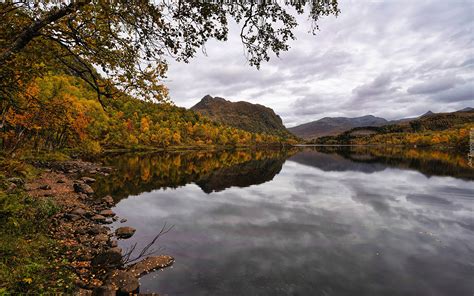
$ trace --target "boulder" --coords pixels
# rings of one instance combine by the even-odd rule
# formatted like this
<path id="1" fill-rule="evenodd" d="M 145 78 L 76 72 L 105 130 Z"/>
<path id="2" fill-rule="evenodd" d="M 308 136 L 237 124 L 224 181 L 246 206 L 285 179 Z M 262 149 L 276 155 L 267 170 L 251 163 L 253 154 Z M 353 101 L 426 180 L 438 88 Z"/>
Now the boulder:
<path id="1" fill-rule="evenodd" d="M 137 278 L 133 276 L 130 272 L 128 272 L 121 270 L 113 270 L 107 277 L 104 284 L 113 286 L 117 291 L 119 293 L 124 293 L 128 294 L 137 291 L 139 287 L 139 282 Z"/>
<path id="2" fill-rule="evenodd" d="M 81 179 L 84 183 L 89 184 L 96 182 L 96 179 L 88 177 L 82 177 Z"/>
<path id="3" fill-rule="evenodd" d="M 86 215 L 87 211 L 81 208 L 75 208 L 75 209 L 71 211 L 71 214 L 83 216 Z"/>
<path id="4" fill-rule="evenodd" d="M 171 266 L 174 262 L 174 258 L 170 256 L 166 255 L 162 255 L 160 256 L 151 256 L 141 261 L 130 266 L 127 270 L 129 272 L 136 277 L 140 277 L 146 274 L 155 270 Z"/>
<path id="5" fill-rule="evenodd" d="M 121 249 L 119 248 L 112 248 L 100 253 L 96 256 L 94 258 L 91 263 L 93 266 L 112 267 L 119 267 L 122 263 L 122 256 Z"/>
<path id="6" fill-rule="evenodd" d="M 66 218 L 71 221 L 76 221 L 82 218 L 81 217 L 81 216 L 75 214 L 69 213 L 67 214 L 65 214 L 65 218 Z"/>
<path id="7" fill-rule="evenodd" d="M 96 235 L 102 233 L 107 233 L 107 230 L 102 227 L 98 225 L 94 225 L 94 226 L 90 228 L 87 232 L 88 234 L 92 235 Z"/>
<path id="8" fill-rule="evenodd" d="M 94 295 L 101 296 L 116 296 L 116 289 L 111 285 L 104 285 L 99 287 L 94 290 Z"/>
<path id="9" fill-rule="evenodd" d="M 114 204 L 114 202 L 113 198 L 109 195 L 105 196 L 103 199 L 102 197 L 102 202 L 106 203 L 108 206 L 109 204 L 109 206 Z"/>
<path id="10" fill-rule="evenodd" d="M 104 210 L 103 210 L 98 214 L 106 217 L 111 217 L 116 215 L 112 210 L 108 209 Z"/>
<path id="11" fill-rule="evenodd" d="M 106 217 L 105 217 L 101 215 L 95 215 L 91 217 L 91 221 L 92 220 L 96 222 L 104 222 L 106 221 Z"/>
<path id="12" fill-rule="evenodd" d="M 80 182 L 75 182 L 73 186 L 76 193 L 83 193 L 88 195 L 92 195 L 94 192 L 94 190 L 88 185 L 84 183 Z"/>
<path id="13" fill-rule="evenodd" d="M 118 238 L 125 239 L 132 237 L 136 230 L 137 229 L 135 229 L 131 227 L 125 226 L 127 227 L 121 227 L 117 229 L 116 228 L 115 234 Z"/>
<path id="14" fill-rule="evenodd" d="M 109 236 L 106 234 L 99 234 L 95 236 L 94 241 L 101 243 L 104 243 L 108 241 L 109 240 Z"/>
<path id="15" fill-rule="evenodd" d="M 127 220 L 126 218 L 122 218 L 121 220 L 120 218 L 120 223 L 124 223 L 128 221 Z"/>

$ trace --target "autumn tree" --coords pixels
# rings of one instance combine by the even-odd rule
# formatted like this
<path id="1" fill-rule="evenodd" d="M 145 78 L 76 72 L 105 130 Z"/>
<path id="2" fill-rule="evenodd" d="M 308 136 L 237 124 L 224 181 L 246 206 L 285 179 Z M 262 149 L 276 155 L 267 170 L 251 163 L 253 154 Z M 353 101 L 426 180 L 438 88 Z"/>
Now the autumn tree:
<path id="1" fill-rule="evenodd" d="M 142 98 L 166 100 L 167 94 L 160 81 L 166 72 L 166 57 L 186 62 L 210 39 L 227 40 L 229 18 L 234 20 L 241 25 L 240 35 L 250 64 L 258 67 L 262 61 L 269 61 L 269 52 L 279 53 L 288 49 L 288 41 L 294 38 L 293 30 L 297 24 L 295 16 L 290 11 L 300 14 L 307 10 L 315 29 L 320 16 L 338 13 L 337 0 L 288 1 L 283 6 L 275 2 L 251 1 L 243 4 L 239 1 L 224 2 L 218 1 L 161 1 L 129 0 L 103 1 L 80 0 L 58 4 L 34 1 L 8 1 L 0 3 L 0 99 L 10 100 L 28 77 L 40 74 L 49 64 L 80 77 L 96 90 L 99 98 L 112 95 L 117 89 Z"/>

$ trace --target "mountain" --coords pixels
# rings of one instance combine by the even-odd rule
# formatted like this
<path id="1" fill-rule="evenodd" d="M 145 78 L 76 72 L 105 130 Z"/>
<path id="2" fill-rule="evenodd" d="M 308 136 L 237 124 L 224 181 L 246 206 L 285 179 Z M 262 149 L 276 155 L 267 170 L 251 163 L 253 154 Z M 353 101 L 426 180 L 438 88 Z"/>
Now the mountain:
<path id="1" fill-rule="evenodd" d="M 382 126 L 368 126 L 356 127 L 337 135 L 328 136 L 316 138 L 309 142 L 315 144 L 338 145 L 342 144 L 347 145 L 394 145 L 425 146 L 436 146 L 455 149 L 459 151 L 469 151 L 469 132 L 474 126 L 474 109 L 464 109 L 459 111 L 446 113 L 428 113 L 423 115 L 416 119 L 394 124 L 386 124 Z"/>
<path id="2" fill-rule="evenodd" d="M 195 105 L 190 109 L 216 122 L 234 127 L 251 132 L 264 133 L 283 136 L 289 136 L 291 135 L 282 123 L 282 119 L 270 108 L 260 105 L 242 101 L 236 102 L 229 101 L 223 98 L 206 95 Z"/>
<path id="3" fill-rule="evenodd" d="M 465 108 L 458 111 L 459 112 L 470 112 L 474 111 L 474 108 L 468 107 Z"/>
<path id="4" fill-rule="evenodd" d="M 321 137 L 338 135 L 355 128 L 366 127 L 379 127 L 387 125 L 407 124 L 418 119 L 439 118 L 437 115 L 447 113 L 436 113 L 429 111 L 417 117 L 405 118 L 388 121 L 386 119 L 369 115 L 354 118 L 342 117 L 326 117 L 318 120 L 293 127 L 287 129 L 297 136 L 306 139 L 312 139 Z M 467 113 L 474 111 L 474 108 L 467 107 L 458 111 L 450 112 L 454 114 Z"/>
<path id="5" fill-rule="evenodd" d="M 388 123 L 386 119 L 369 115 L 365 116 L 352 118 L 344 117 L 326 117 L 318 120 L 293 127 L 288 129 L 291 132 L 297 136 L 306 139 L 310 139 L 319 137 L 332 135 L 336 135 L 356 127 L 367 126 L 381 126 Z"/>

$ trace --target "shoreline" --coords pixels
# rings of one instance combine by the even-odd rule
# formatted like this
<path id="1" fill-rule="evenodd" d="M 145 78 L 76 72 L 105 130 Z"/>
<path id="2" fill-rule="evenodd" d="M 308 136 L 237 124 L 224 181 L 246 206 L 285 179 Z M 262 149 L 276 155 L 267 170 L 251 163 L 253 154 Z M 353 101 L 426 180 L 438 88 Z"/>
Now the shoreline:
<path id="1" fill-rule="evenodd" d="M 113 172 L 112 168 L 93 163 L 80 160 L 71 161 L 37 162 L 33 164 L 42 171 L 37 177 L 25 183 L 25 192 L 33 198 L 42 199 L 50 199 L 61 209 L 48 220 L 51 238 L 66 248 L 66 256 L 69 260 L 71 269 L 75 275 L 75 295 L 108 295 L 136 293 L 139 289 L 138 278 L 156 269 L 171 266 L 175 260 L 170 256 L 150 256 L 139 260 L 129 265 L 125 261 L 126 255 L 122 249 L 118 247 L 118 239 L 125 239 L 130 237 L 134 234 L 135 230 L 125 223 L 127 219 L 121 219 L 114 214 L 111 209 L 115 203 L 111 195 L 97 200 L 94 196 L 94 192 L 90 185 L 96 180 L 89 176 L 100 175 L 106 176 Z M 108 225 L 120 219 L 124 227 L 119 227 L 114 233 Z"/>

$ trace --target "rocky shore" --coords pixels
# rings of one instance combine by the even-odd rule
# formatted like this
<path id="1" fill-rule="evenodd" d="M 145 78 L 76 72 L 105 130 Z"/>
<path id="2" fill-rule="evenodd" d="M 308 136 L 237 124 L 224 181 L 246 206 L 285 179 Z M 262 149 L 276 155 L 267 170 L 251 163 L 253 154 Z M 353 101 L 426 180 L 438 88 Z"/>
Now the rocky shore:
<path id="1" fill-rule="evenodd" d="M 52 217 L 50 235 L 67 248 L 67 257 L 77 277 L 75 283 L 77 287 L 76 295 L 125 295 L 138 292 L 139 288 L 138 278 L 156 269 L 167 267 L 173 264 L 174 260 L 171 256 L 150 256 L 132 264 L 127 264 L 126 260 L 127 256 L 118 246 L 118 239 L 128 239 L 136 232 L 131 226 L 126 225 L 126 219 L 119 219 L 111 209 L 115 203 L 113 197 L 107 196 L 99 199 L 94 196 L 94 191 L 91 186 L 95 181 L 94 175 L 107 175 L 113 172 L 112 168 L 78 160 L 63 162 L 35 162 L 35 166 L 42 168 L 43 172 L 40 177 L 26 184 L 25 188 L 31 196 L 38 198 L 50 198 L 60 207 L 60 211 Z M 123 227 L 117 228 L 114 233 L 108 225 L 115 221 L 123 222 Z M 11 180 L 13 186 L 20 186 L 21 180 Z"/>

